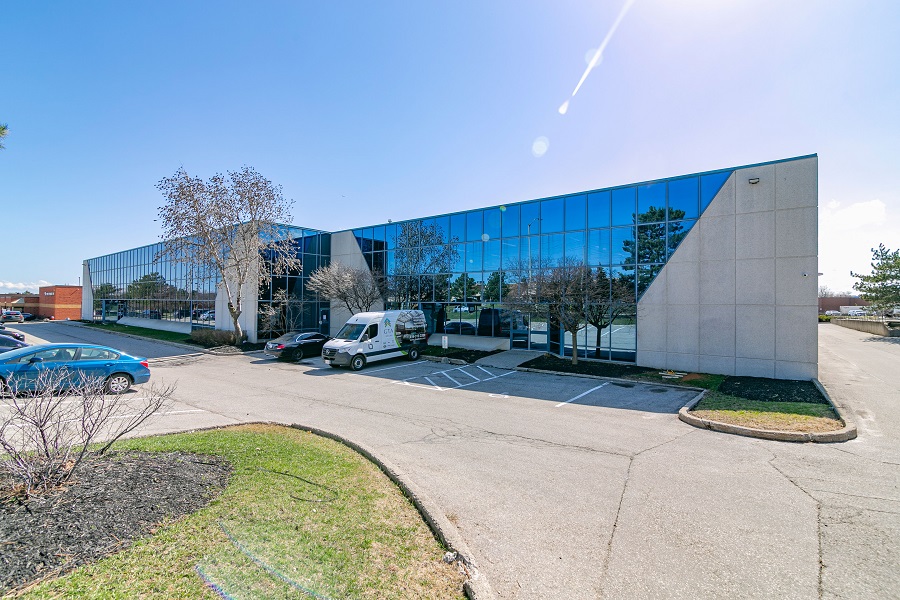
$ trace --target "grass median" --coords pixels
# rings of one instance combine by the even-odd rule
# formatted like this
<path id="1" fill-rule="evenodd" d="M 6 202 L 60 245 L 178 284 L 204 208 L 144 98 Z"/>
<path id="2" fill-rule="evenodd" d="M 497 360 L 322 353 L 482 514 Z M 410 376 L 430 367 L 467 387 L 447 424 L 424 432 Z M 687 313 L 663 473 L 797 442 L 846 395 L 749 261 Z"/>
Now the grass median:
<path id="1" fill-rule="evenodd" d="M 208 598 L 274 598 L 297 597 L 334 598 L 462 598 L 462 577 L 455 565 L 443 563 L 443 550 L 408 499 L 376 466 L 342 444 L 305 432 L 280 426 L 248 425 L 228 429 L 130 440 L 117 444 L 117 451 L 185 452 L 224 457 L 234 469 L 226 490 L 203 509 L 185 517 L 156 526 L 153 535 L 136 541 L 131 547 L 55 579 L 38 584 L 23 595 L 28 598 L 114 598 L 137 597 Z"/>

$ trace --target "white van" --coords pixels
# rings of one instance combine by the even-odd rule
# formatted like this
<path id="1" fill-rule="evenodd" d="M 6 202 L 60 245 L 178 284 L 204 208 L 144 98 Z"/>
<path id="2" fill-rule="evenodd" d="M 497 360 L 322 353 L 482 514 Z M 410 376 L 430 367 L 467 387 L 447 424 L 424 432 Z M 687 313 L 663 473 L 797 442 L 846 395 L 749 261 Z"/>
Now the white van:
<path id="1" fill-rule="evenodd" d="M 322 355 L 325 363 L 333 367 L 348 366 L 357 371 L 363 368 L 369 362 L 401 356 L 405 356 L 411 360 L 417 360 L 420 354 L 420 347 L 426 344 L 426 320 L 423 312 L 419 310 L 395 310 L 391 311 L 359 313 L 350 318 L 337 335 L 323 346 Z"/>

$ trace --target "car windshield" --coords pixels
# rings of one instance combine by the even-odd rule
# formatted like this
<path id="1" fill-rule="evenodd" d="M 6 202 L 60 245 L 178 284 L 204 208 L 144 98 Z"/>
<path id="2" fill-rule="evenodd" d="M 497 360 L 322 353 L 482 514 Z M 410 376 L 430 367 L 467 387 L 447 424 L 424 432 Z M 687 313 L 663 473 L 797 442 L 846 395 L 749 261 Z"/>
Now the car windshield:
<path id="1" fill-rule="evenodd" d="M 336 336 L 335 339 L 342 340 L 357 340 L 365 329 L 365 324 L 355 324 L 347 323 Z"/>
<path id="2" fill-rule="evenodd" d="M 300 333 L 295 331 L 296 332 L 289 332 L 272 341 L 283 343 L 286 342 L 290 342 L 294 340 Z"/>

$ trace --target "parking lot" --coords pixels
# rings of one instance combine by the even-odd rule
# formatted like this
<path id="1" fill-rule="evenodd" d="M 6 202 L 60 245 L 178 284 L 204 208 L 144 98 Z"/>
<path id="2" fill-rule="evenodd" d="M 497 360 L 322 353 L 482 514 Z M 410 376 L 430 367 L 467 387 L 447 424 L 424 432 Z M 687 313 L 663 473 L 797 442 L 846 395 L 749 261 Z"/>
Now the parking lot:
<path id="1" fill-rule="evenodd" d="M 150 357 L 153 380 L 177 383 L 175 404 L 144 431 L 163 432 L 259 420 L 304 424 L 340 434 L 370 449 L 437 505 L 459 533 L 498 598 L 782 598 L 895 597 L 900 587 L 900 454 L 896 436 L 900 395 L 890 376 L 867 371 L 877 365 L 889 373 L 900 347 L 887 341 L 876 343 L 860 332 L 831 326 L 822 371 L 828 389 L 860 389 L 860 396 L 852 396 L 860 418 L 860 439 L 841 445 L 792 444 L 736 437 L 696 429 L 678 421 L 675 413 L 694 393 L 665 386 L 399 359 L 371 364 L 359 372 L 325 367 L 319 358 L 295 364 L 270 361 L 261 355 L 215 356 L 152 341 L 121 337 L 70 323 L 18 324 L 31 341 L 96 341 Z M 843 356 L 852 348 L 861 355 Z"/>

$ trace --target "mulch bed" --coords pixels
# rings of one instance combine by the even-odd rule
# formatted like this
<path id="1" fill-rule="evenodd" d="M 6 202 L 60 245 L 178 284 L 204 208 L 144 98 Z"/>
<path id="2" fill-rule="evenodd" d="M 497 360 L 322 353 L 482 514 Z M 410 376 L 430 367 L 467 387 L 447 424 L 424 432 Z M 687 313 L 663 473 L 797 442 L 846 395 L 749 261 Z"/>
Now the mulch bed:
<path id="1" fill-rule="evenodd" d="M 520 365 L 521 367 L 570 373 L 592 375 L 604 377 L 614 377 L 618 378 L 649 373 L 656 373 L 660 369 L 651 369 L 624 364 L 594 361 L 586 361 L 579 359 L 578 363 L 573 365 L 570 359 L 562 359 L 547 355 L 543 355 Z"/>
<path id="2" fill-rule="evenodd" d="M 164 520 L 177 518 L 202 508 L 226 487 L 231 471 L 230 465 L 223 458 L 182 453 L 115 453 L 86 460 L 75 474 L 74 482 L 44 497 L 34 497 L 26 502 L 10 497 L 0 501 L 0 594 L 50 576 L 54 576 L 127 547 L 135 539 L 149 533 Z"/>
<path id="3" fill-rule="evenodd" d="M 771 402 L 794 402 L 820 404 L 827 404 L 827 401 L 811 381 L 780 380 L 751 377 L 729 376 L 723 381 L 717 389 L 721 393 L 752 400 Z"/>

